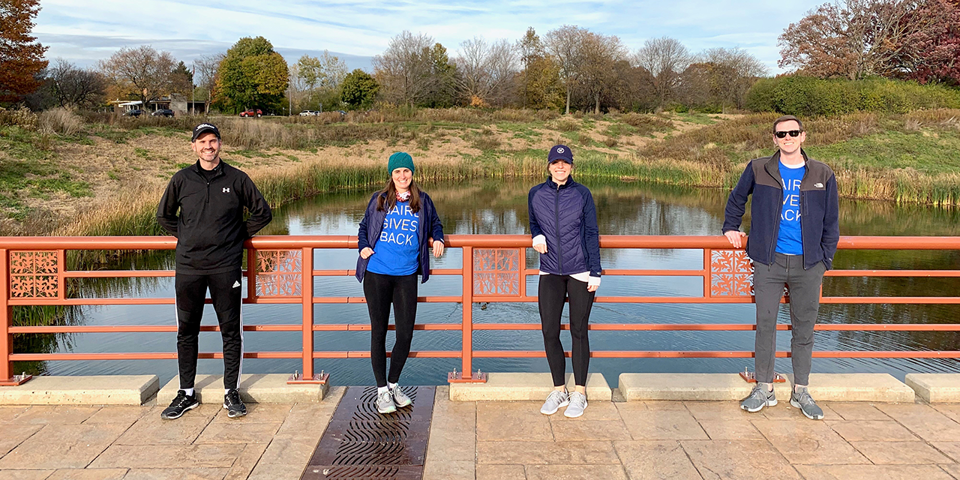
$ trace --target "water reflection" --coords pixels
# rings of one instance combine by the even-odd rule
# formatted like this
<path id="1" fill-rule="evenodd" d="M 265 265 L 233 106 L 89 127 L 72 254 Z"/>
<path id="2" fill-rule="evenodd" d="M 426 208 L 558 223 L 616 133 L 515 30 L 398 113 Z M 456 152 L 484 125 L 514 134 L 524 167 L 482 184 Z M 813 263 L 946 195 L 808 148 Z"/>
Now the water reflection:
<path id="1" fill-rule="evenodd" d="M 726 191 L 687 189 L 590 179 L 583 182 L 594 192 L 601 234 L 662 235 L 719 235 Z M 534 180 L 504 180 L 423 186 L 433 197 L 448 234 L 518 234 L 527 232 L 527 192 Z M 841 202 L 841 235 L 960 235 L 959 211 L 901 206 L 877 202 Z M 279 209 L 263 234 L 355 234 L 371 192 L 353 191 L 324 195 Z M 593 323 L 753 323 L 753 305 L 597 304 L 591 319 Z M 593 350 L 753 350 L 753 332 L 591 332 Z M 960 336 L 953 332 L 816 332 L 818 350 L 960 350 Z M 960 305 L 823 305 L 822 323 L 954 323 L 960 316 Z M 951 296 L 960 290 L 960 279 L 952 278 L 826 278 L 824 296 Z M 960 269 L 960 252 L 839 251 L 834 263 L 837 269 Z M 752 359 L 592 359 L 591 370 L 601 372 L 613 384 L 620 372 L 734 372 L 752 365 Z M 175 334 L 165 334 L 104 334 L 76 336 L 58 345 L 60 352 L 174 351 Z M 857 359 L 814 359 L 814 372 L 889 372 L 901 377 L 911 371 L 960 371 L 956 360 Z M 685 250 L 606 250 L 602 252 L 605 268 L 700 269 L 702 252 Z M 605 277 L 601 295 L 699 295 L 702 285 L 699 278 Z M 175 361 L 47 362 L 47 371 L 54 374 L 154 373 L 166 380 L 176 375 Z M 82 315 L 85 324 L 174 324 L 173 306 L 152 307 L 131 306 L 84 308 Z M 88 286 L 83 290 L 100 295 L 173 296 L 173 279 L 121 280 Z M 538 331 L 524 332 L 479 331 L 474 334 L 476 350 L 541 350 L 542 340 Z M 476 322 L 538 322 L 536 304 L 473 305 Z M 458 362 L 450 359 L 413 359 L 404 371 L 405 384 L 439 384 Z M 369 359 L 316 361 L 316 368 L 330 371 L 336 384 L 370 384 Z M 248 305 L 244 307 L 244 322 L 260 324 L 299 323 L 299 305 Z M 277 351 L 299 349 L 299 333 L 259 332 L 247 336 L 247 351 Z M 368 350 L 369 335 L 359 332 L 316 333 L 317 350 Z M 365 305 L 318 305 L 315 310 L 317 323 L 367 323 Z M 414 350 L 459 350 L 461 337 L 454 332 L 417 331 L 413 345 Z M 480 359 L 473 364 L 485 371 L 548 371 L 545 359 Z M 315 294 L 326 296 L 362 296 L 361 288 L 354 278 L 316 278 Z M 462 306 L 451 304 L 420 304 L 418 319 L 427 322 L 459 322 Z M 355 251 L 317 251 L 316 269 L 351 269 L 356 263 Z M 245 373 L 289 373 L 300 368 L 297 360 L 245 360 Z M 421 295 L 457 295 L 461 289 L 459 277 L 436 277 L 421 288 Z M 460 249 L 450 249 L 434 267 L 460 268 Z M 202 333 L 200 350 L 220 350 L 219 334 Z M 151 268 L 169 260 L 169 256 L 134 260 L 133 268 Z M 200 373 L 219 373 L 223 368 L 220 360 L 200 360 Z M 778 335 L 778 350 L 789 350 L 789 333 Z M 780 359 L 777 369 L 789 371 L 789 359 Z M 212 307 L 204 315 L 207 325 L 215 322 Z M 528 249 L 528 265 L 536 266 L 535 252 Z M 527 288 L 535 292 L 536 278 L 530 277 Z M 789 314 L 783 309 L 779 321 L 789 323 Z M 569 334 L 563 334 L 564 346 L 569 349 Z"/>

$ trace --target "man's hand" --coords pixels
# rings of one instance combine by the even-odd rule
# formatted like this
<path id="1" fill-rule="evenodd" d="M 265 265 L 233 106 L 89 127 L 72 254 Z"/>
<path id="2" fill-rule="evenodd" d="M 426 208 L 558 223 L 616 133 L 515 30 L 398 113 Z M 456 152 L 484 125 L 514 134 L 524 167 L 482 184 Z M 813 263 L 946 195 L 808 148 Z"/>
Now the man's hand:
<path id="1" fill-rule="evenodd" d="M 723 233 L 730 242 L 733 247 L 738 248 L 742 248 L 742 238 L 748 236 L 743 232 L 732 230 Z"/>
<path id="2" fill-rule="evenodd" d="M 366 247 L 360 251 L 360 254 L 361 258 L 366 259 L 368 258 L 375 253 L 370 247 Z"/>
<path id="3" fill-rule="evenodd" d="M 439 258 L 443 254 L 444 250 L 444 242 L 435 240 L 432 241 L 433 254 L 435 258 Z"/>
<path id="4" fill-rule="evenodd" d="M 534 244 L 533 247 L 534 250 L 541 254 L 546 254 L 547 252 L 547 246 L 544 242 L 539 244 Z"/>

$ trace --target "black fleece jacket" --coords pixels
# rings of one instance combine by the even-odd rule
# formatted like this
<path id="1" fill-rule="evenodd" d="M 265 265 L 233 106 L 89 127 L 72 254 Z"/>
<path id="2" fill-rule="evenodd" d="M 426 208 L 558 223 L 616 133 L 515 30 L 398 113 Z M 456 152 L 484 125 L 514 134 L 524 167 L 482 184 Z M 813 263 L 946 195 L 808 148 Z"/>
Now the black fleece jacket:
<path id="1" fill-rule="evenodd" d="M 157 220 L 162 227 L 178 239 L 176 251 L 176 272 L 188 274 L 217 274 L 239 269 L 242 264 L 243 242 L 267 225 L 272 219 L 270 207 L 249 177 L 243 172 L 221 160 L 209 181 L 204 175 L 198 162 L 177 172 L 170 181 L 158 207 Z M 245 207 L 251 214 L 246 223 L 243 219 Z"/>

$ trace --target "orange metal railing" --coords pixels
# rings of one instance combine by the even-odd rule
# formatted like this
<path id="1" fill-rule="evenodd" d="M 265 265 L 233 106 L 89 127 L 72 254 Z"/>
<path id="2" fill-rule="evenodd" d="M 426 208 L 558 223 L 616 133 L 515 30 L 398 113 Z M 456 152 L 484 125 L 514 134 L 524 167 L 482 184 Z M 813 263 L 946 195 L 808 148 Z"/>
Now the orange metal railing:
<path id="1" fill-rule="evenodd" d="M 118 352 L 114 353 L 12 353 L 13 334 L 149 332 L 176 332 L 176 325 L 92 326 L 12 326 L 12 307 L 38 305 L 149 305 L 174 304 L 174 298 L 76 298 L 68 296 L 67 280 L 81 278 L 173 277 L 173 271 L 80 271 L 67 269 L 66 253 L 75 250 L 174 250 L 176 240 L 171 237 L 0 237 L 0 338 L 0 384 L 12 382 L 14 361 L 174 359 L 177 353 Z M 353 276 L 354 270 L 315 270 L 313 262 L 315 250 L 357 248 L 356 236 L 259 236 L 247 242 L 247 297 L 242 301 L 253 304 L 302 304 L 301 324 L 244 325 L 245 332 L 301 332 L 302 348 L 298 351 L 245 352 L 245 358 L 302 359 L 303 381 L 315 380 L 314 360 L 369 357 L 369 351 L 314 351 L 314 331 L 369 331 L 368 324 L 314 324 L 314 304 L 363 303 L 363 297 L 315 296 L 313 282 L 316 276 Z M 597 296 L 596 303 L 752 303 L 750 280 L 752 266 L 742 250 L 733 249 L 723 236 L 601 236 L 601 248 L 632 249 L 695 249 L 704 252 L 701 269 L 679 270 L 605 269 L 606 276 L 661 276 L 700 277 L 704 285 L 700 296 Z M 534 302 L 538 299 L 526 292 L 526 277 L 539 272 L 525 267 L 530 238 L 525 235 L 451 235 L 446 238 L 448 248 L 462 248 L 464 260 L 460 269 L 432 269 L 432 275 L 462 275 L 461 295 L 420 297 L 418 301 L 472 304 L 479 302 Z M 473 370 L 473 358 L 544 357 L 543 351 L 499 350 L 473 350 L 473 332 L 479 330 L 539 330 L 538 323 L 474 323 L 472 308 L 463 308 L 460 324 L 420 323 L 415 329 L 461 331 L 462 339 L 460 351 L 411 351 L 411 357 L 461 358 L 460 373 L 451 376 L 449 381 L 482 381 Z M 839 249 L 892 250 L 960 250 L 960 237 L 841 237 Z M 754 324 L 637 324 L 593 324 L 590 330 L 615 331 L 755 331 Z M 592 351 L 593 358 L 752 358 L 752 351 L 608 351 Z M 942 324 L 819 324 L 817 330 L 848 331 L 960 331 L 960 323 Z M 880 358 L 960 358 L 960 351 L 815 351 L 815 357 Z M 878 303 L 883 304 L 960 304 L 960 296 L 882 297 L 822 297 L 824 304 Z M 826 274 L 831 277 L 960 277 L 960 270 L 833 270 Z M 221 353 L 202 352 L 199 358 L 223 358 Z M 217 326 L 204 326 L 202 331 L 218 331 Z M 790 356 L 781 350 L 777 357 Z"/>

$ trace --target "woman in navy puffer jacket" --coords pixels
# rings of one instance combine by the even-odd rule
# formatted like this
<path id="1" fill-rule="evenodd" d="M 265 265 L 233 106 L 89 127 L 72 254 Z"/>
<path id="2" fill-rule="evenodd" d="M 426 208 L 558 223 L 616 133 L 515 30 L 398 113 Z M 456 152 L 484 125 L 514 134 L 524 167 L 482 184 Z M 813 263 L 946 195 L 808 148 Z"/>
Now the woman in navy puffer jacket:
<path id="1" fill-rule="evenodd" d="M 587 325 L 595 294 L 600 284 L 601 272 L 598 229 L 594 201 L 588 188 L 574 181 L 570 176 L 573 166 L 573 154 L 566 145 L 555 145 L 548 155 L 549 180 L 530 189 L 528 205 L 533 247 L 540 255 L 539 308 L 546 353 L 555 387 L 540 410 L 544 414 L 554 414 L 560 407 L 568 406 L 564 413 L 566 417 L 580 417 L 587 405 L 585 387 L 590 354 Z M 565 385 L 565 361 L 563 348 L 559 339 L 562 310 L 568 297 L 570 306 L 570 328 L 572 340 L 572 360 L 576 390 L 568 394 Z"/>

